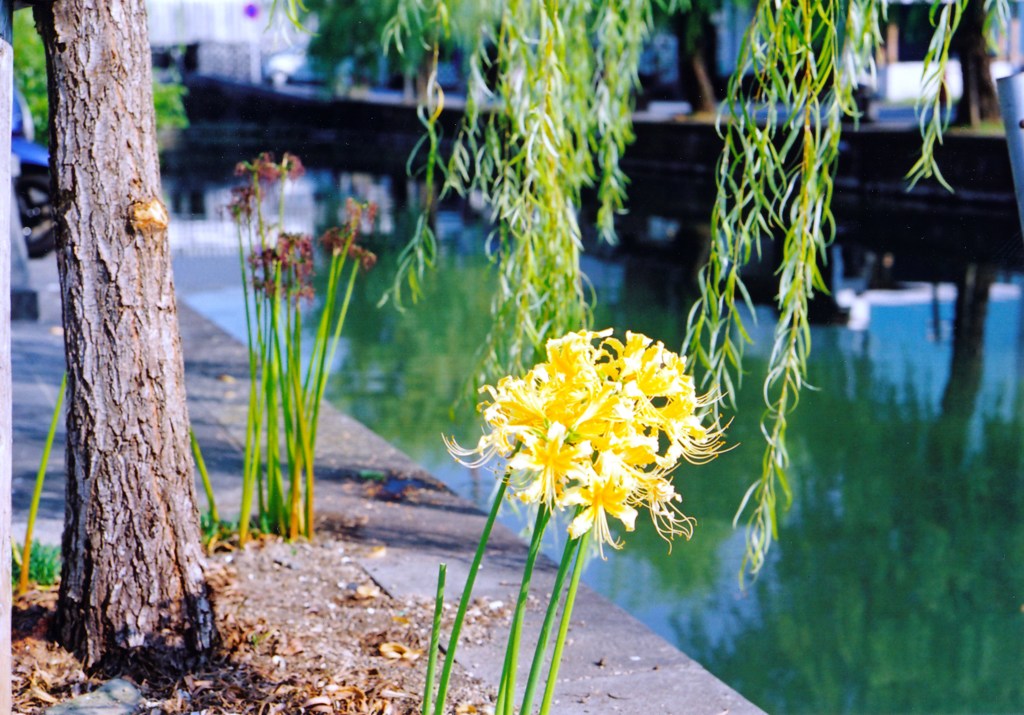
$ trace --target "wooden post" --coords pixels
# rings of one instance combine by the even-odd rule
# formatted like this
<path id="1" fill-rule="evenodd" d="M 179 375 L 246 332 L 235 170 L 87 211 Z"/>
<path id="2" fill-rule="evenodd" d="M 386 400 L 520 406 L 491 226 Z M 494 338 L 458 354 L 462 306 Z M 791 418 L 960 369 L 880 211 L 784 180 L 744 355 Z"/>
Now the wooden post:
<path id="1" fill-rule="evenodd" d="M 12 391 L 10 317 L 10 257 L 11 165 L 11 120 L 13 92 L 12 0 L 0 0 L 0 496 L 0 599 L 0 712 L 7 713 L 12 712 L 11 614 L 12 610 L 11 565 L 11 532 L 12 412 Z"/>
<path id="2" fill-rule="evenodd" d="M 885 53 L 886 65 L 896 65 L 899 60 L 899 26 L 894 22 L 889 22 L 886 28 Z"/>
<path id="3" fill-rule="evenodd" d="M 1009 62 L 1015 67 L 1019 66 L 1022 58 L 1021 47 L 1021 21 L 1019 17 L 1012 17 L 1009 22 L 1008 39 L 1008 46 L 1007 50 Z"/>

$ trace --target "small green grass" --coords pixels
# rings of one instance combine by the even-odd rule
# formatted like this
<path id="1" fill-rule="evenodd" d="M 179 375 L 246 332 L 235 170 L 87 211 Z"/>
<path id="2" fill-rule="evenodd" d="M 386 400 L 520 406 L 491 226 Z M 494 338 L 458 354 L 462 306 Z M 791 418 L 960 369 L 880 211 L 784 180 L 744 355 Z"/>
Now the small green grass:
<path id="1" fill-rule="evenodd" d="M 61 547 L 54 545 L 49 545 L 34 541 L 31 552 L 29 568 L 29 580 L 40 586 L 46 587 L 55 585 L 59 579 L 61 568 Z M 17 585 L 21 572 L 21 565 L 15 561 L 12 565 L 12 583 Z"/>

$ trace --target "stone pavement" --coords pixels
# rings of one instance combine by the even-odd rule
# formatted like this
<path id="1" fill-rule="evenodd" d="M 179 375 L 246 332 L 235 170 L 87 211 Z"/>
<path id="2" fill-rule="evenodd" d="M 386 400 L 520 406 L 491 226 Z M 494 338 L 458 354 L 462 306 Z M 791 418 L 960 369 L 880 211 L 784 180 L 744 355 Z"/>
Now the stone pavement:
<path id="1" fill-rule="evenodd" d="M 396 597 L 433 598 L 438 562 L 448 563 L 447 602 L 456 602 L 485 518 L 472 504 L 455 496 L 400 451 L 351 418 L 324 405 L 317 449 L 319 514 L 335 513 L 365 521 L 356 534 L 359 539 L 384 546 L 361 564 L 384 590 Z M 615 605 L 583 586 L 578 596 L 570 636 L 560 674 L 556 712 L 570 715 L 589 713 L 704 715 L 759 713 L 759 709 Z M 248 366 L 244 347 L 185 304 L 179 306 L 190 414 L 222 508 L 237 503 L 244 437 Z M 45 261 L 33 261 L 33 278 L 40 296 L 40 322 L 13 324 L 15 450 L 14 454 L 14 535 L 23 534 L 24 517 L 63 366 L 56 277 Z M 512 532 L 497 524 L 474 591 L 478 597 L 514 603 L 526 548 Z M 63 496 L 61 431 L 50 465 L 37 537 L 56 544 L 61 530 Z M 461 643 L 459 661 L 469 672 L 496 684 L 503 656 L 503 643 Z M 367 470 L 384 474 L 384 493 L 413 495 L 408 499 L 366 498 L 364 490 L 348 488 Z M 534 579 L 534 593 L 549 592 L 555 565 L 545 560 Z M 527 623 L 536 625 L 542 617 L 537 606 L 527 614 Z M 532 653 L 529 631 L 522 650 Z"/>

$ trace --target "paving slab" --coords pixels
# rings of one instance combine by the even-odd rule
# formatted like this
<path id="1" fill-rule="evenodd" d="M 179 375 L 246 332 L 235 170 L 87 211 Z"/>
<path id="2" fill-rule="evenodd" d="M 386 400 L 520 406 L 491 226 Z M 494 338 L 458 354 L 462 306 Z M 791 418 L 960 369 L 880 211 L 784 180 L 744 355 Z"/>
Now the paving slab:
<path id="1" fill-rule="evenodd" d="M 143 699 L 139 690 L 131 683 L 122 679 L 115 679 L 109 681 L 93 692 L 77 697 L 69 701 L 46 709 L 44 715 L 132 715 L 138 712 L 143 703 Z"/>

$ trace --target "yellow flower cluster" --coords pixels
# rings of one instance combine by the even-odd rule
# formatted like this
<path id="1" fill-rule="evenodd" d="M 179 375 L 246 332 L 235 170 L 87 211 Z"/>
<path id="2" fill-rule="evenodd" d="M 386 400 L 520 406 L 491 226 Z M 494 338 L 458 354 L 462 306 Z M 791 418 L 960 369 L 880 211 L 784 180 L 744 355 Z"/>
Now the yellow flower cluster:
<path id="1" fill-rule="evenodd" d="M 644 335 L 626 332 L 625 343 L 613 338 L 611 329 L 598 332 L 582 331 L 551 340 L 546 345 L 547 361 L 539 364 L 522 377 L 504 377 L 495 385 L 482 388 L 492 398 L 479 406 L 490 429 L 470 451 L 448 441 L 448 448 L 459 461 L 475 458 L 468 466 L 478 466 L 496 455 L 508 459 L 511 489 L 522 502 L 541 504 L 552 510 L 575 506 L 579 509 L 568 530 L 574 539 L 591 530 L 598 543 L 621 547 L 609 531 L 608 516 L 618 519 L 628 532 L 633 530 L 639 508 L 647 507 L 660 534 L 667 539 L 679 534 L 690 537 L 694 520 L 681 513 L 676 505 L 681 499 L 668 477 L 682 458 L 696 464 L 715 458 L 722 448 L 722 430 L 717 424 L 705 428 L 700 411 L 711 399 L 696 395 L 692 377 L 684 372 L 684 359 Z"/>

